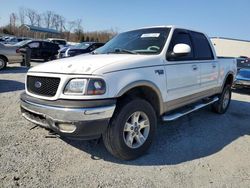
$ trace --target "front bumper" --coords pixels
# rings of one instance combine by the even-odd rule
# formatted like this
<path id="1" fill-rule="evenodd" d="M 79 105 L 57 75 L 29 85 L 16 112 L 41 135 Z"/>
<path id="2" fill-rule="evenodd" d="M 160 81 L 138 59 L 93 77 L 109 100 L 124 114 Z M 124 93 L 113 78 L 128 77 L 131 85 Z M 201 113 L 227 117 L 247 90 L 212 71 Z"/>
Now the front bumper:
<path id="1" fill-rule="evenodd" d="M 89 107 L 90 105 L 88 103 L 87 107 L 84 107 L 84 101 L 78 101 L 78 103 L 75 107 L 71 106 L 69 107 L 68 103 L 63 104 L 61 100 L 59 104 L 48 105 L 45 100 L 37 100 L 23 93 L 20 98 L 20 103 L 22 116 L 28 120 L 36 124 L 54 131 L 59 135 L 71 138 L 78 139 L 92 139 L 100 137 L 103 132 L 105 131 L 114 112 L 115 108 L 115 98 L 111 104 L 110 100 L 109 98 L 108 106 L 105 100 L 96 102 L 97 106 L 95 107 Z M 74 130 L 62 129 L 60 125 L 63 125 L 76 127 Z"/>
<path id="2" fill-rule="evenodd" d="M 235 83 L 234 81 L 234 85 L 245 86 L 250 87 L 250 79 L 248 79 L 236 78 Z"/>

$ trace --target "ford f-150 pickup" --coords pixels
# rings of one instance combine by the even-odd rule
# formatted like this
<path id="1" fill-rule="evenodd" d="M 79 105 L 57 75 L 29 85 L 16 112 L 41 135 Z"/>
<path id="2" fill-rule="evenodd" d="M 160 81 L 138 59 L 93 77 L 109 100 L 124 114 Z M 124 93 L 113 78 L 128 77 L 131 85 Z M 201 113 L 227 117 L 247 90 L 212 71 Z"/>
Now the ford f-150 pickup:
<path id="1" fill-rule="evenodd" d="M 138 29 L 119 34 L 103 46 L 90 54 L 52 61 L 32 68 L 28 71 L 26 79 L 26 90 L 21 95 L 21 110 L 23 117 L 32 122 L 41 126 L 52 130 L 59 135 L 75 139 L 91 139 L 102 138 L 105 146 L 109 152 L 118 158 L 126 160 L 134 159 L 142 155 L 150 146 L 156 130 L 158 120 L 171 121 L 210 104 L 213 111 L 220 114 L 226 113 L 231 99 L 231 87 L 234 81 L 237 69 L 235 59 L 223 58 L 217 58 L 213 47 L 207 36 L 203 33 L 173 26 L 159 26 Z"/>

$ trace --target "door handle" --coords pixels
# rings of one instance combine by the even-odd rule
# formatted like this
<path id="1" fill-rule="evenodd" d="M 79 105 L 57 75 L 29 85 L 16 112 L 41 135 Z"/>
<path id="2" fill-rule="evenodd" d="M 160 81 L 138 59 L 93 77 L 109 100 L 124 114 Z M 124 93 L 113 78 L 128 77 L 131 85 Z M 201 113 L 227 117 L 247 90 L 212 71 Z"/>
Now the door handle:
<path id="1" fill-rule="evenodd" d="M 211 66 L 214 68 L 216 68 L 216 65 L 214 64 Z"/>
<path id="2" fill-rule="evenodd" d="M 194 71 L 198 69 L 197 65 L 192 65 L 192 68 Z"/>

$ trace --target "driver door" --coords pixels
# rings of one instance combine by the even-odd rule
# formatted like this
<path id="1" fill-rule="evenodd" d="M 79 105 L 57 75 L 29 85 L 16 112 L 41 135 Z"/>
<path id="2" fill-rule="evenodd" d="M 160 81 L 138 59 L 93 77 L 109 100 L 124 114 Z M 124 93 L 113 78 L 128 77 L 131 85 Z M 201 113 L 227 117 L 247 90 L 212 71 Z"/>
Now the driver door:
<path id="1" fill-rule="evenodd" d="M 167 53 L 166 63 L 165 70 L 166 71 L 167 99 L 169 105 L 167 109 L 175 108 L 183 105 L 189 102 L 196 93 L 199 92 L 200 86 L 200 65 L 195 59 L 194 49 L 191 37 L 189 31 L 180 29 L 176 29 L 173 34 Z M 191 51 L 188 55 L 179 57 L 173 57 L 169 58 L 168 54 L 172 53 L 173 49 L 176 44 L 185 44 L 190 45 Z"/>

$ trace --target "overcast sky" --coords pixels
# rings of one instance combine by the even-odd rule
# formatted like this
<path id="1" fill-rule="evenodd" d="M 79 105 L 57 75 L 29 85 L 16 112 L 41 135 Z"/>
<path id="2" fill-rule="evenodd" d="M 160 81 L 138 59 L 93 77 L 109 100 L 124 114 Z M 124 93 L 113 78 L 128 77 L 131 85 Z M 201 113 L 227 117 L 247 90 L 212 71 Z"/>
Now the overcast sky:
<path id="1" fill-rule="evenodd" d="M 113 28 L 119 32 L 140 27 L 155 25 L 176 25 L 191 28 L 205 32 L 211 37 L 217 36 L 243 39 L 250 40 L 250 0 L 211 0 L 207 1 L 197 0 L 170 0 L 124 0 L 122 1 L 114 0 L 47 0 L 0 0 L 0 25 L 7 24 L 8 22 L 10 13 L 15 12 L 21 7 L 34 9 L 41 13 L 50 10 L 64 16 L 68 21 L 78 19 L 83 19 L 83 26 L 85 31 L 102 30 Z"/>

